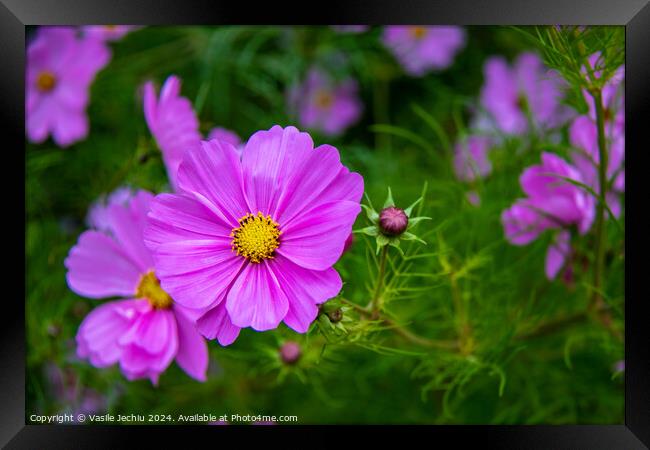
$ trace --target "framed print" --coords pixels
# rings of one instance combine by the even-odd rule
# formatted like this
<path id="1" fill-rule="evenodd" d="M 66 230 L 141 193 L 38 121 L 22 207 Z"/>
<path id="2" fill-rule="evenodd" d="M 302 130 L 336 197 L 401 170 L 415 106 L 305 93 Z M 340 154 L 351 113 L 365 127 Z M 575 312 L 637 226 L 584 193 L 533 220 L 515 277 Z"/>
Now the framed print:
<path id="1" fill-rule="evenodd" d="M 23 285 L 9 272 L 3 331 L 2 443 L 12 448 L 122 447 L 139 434 L 169 447 L 200 435 L 210 440 L 238 432 L 265 439 L 272 433 L 295 439 L 330 436 L 354 425 L 374 437 L 403 432 L 428 434 L 427 439 L 502 448 L 647 448 L 650 442 L 649 357 L 645 300 L 644 149 L 648 148 L 650 6 L 645 1 L 533 2 L 331 2 L 321 10 L 219 3 L 2 1 L 0 35 L 2 109 L 7 175 L 4 179 L 9 248 L 21 254 L 6 261 L 11 272 L 24 254 Z"/>

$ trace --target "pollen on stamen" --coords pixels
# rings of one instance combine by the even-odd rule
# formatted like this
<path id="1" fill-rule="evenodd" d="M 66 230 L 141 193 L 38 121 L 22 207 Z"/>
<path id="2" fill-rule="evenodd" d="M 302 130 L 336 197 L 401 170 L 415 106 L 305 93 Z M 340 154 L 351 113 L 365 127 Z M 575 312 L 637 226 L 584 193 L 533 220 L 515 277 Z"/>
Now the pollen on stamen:
<path id="1" fill-rule="evenodd" d="M 56 86 L 57 82 L 56 76 L 52 73 L 48 71 L 42 71 L 38 76 L 36 80 L 36 84 L 38 89 L 42 92 L 48 92 L 52 90 Z"/>
<path id="2" fill-rule="evenodd" d="M 136 297 L 146 299 L 154 308 L 161 309 L 166 309 L 172 306 L 173 300 L 161 287 L 158 279 L 153 271 L 149 271 L 141 277 L 141 278 L 136 291 Z"/>
<path id="3" fill-rule="evenodd" d="M 233 238 L 231 245 L 233 251 L 247 259 L 253 263 L 259 263 L 266 259 L 272 259 L 275 255 L 275 250 L 279 247 L 280 243 L 279 238 L 281 234 L 278 223 L 273 220 L 269 214 L 265 216 L 261 211 L 254 215 L 250 213 L 239 219 L 240 226 L 233 229 L 230 236 Z"/>
<path id="4" fill-rule="evenodd" d="M 426 36 L 428 31 L 426 27 L 420 26 L 412 26 L 410 30 L 411 35 L 416 39 L 421 39 L 425 37 Z"/>

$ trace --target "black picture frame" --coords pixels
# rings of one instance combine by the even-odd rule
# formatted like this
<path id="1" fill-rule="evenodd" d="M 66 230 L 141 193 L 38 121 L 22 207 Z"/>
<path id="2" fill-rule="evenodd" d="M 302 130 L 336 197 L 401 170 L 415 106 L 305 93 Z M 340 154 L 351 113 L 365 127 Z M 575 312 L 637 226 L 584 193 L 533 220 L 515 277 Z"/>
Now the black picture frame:
<path id="1" fill-rule="evenodd" d="M 648 222 L 644 221 L 644 155 L 650 151 L 650 139 L 647 129 L 650 105 L 650 3 L 646 0 L 547 0 L 540 2 L 517 0 L 467 0 L 441 1 L 413 0 L 331 0 L 320 5 L 307 2 L 296 4 L 230 2 L 210 0 L 192 2 L 173 0 L 0 0 L 0 122 L 4 154 L 3 201 L 6 218 L 5 250 L 11 246 L 16 255 L 6 253 L 5 286 L 13 285 L 14 289 L 3 297 L 0 361 L 0 443 L 10 448 L 95 448 L 128 446 L 135 434 L 145 437 L 148 446 L 159 440 L 165 449 L 171 446 L 170 434 L 186 445 L 200 434 L 218 445 L 214 432 L 229 434 L 240 427 L 150 427 L 25 425 L 25 338 L 24 285 L 12 282 L 21 278 L 10 272 L 28 269 L 16 263 L 24 253 L 24 222 L 16 213 L 25 207 L 24 178 L 25 174 L 24 143 L 24 95 L 25 31 L 27 25 L 114 23 L 127 24 L 406 24 L 526 25 L 539 24 L 624 25 L 626 29 L 626 139 L 629 150 L 626 156 L 626 240 L 625 421 L 625 425 L 364 427 L 375 438 L 403 431 L 423 433 L 432 445 L 447 441 L 463 447 L 472 442 L 490 448 L 563 449 L 633 449 L 650 447 L 650 354 L 647 306 L 648 298 L 644 284 L 644 263 L 648 245 L 643 235 Z M 247 437 L 265 439 L 269 432 L 299 434 L 304 444 L 325 435 L 334 444 L 343 436 L 327 427 L 247 427 Z"/>

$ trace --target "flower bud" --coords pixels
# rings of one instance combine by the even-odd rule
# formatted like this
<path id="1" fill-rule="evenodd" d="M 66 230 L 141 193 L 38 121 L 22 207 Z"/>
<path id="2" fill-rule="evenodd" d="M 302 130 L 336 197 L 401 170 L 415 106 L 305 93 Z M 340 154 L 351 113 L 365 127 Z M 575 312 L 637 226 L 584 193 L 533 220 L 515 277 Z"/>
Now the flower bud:
<path id="1" fill-rule="evenodd" d="M 387 236 L 396 236 L 401 234 L 408 228 L 408 217 L 403 210 L 394 206 L 390 206 L 383 209 L 379 216 L 379 225 L 382 233 Z"/>
<path id="2" fill-rule="evenodd" d="M 287 341 L 280 347 L 279 352 L 282 361 L 286 364 L 293 364 L 298 361 L 301 355 L 301 350 L 299 344 L 293 341 Z"/>
<path id="3" fill-rule="evenodd" d="M 332 323 L 337 323 L 341 321 L 343 317 L 343 312 L 341 308 L 337 308 L 337 309 L 331 311 L 327 313 L 327 314 L 329 318 Z"/>

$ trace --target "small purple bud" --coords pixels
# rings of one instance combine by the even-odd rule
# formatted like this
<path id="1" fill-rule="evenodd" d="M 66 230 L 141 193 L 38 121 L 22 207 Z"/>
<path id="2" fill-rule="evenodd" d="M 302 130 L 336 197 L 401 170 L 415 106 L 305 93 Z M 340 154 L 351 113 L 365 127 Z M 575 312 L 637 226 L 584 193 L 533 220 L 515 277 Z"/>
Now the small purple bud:
<path id="1" fill-rule="evenodd" d="M 403 210 L 394 206 L 390 206 L 382 210 L 379 217 L 379 223 L 381 231 L 384 235 L 391 236 L 396 236 L 402 234 L 407 229 L 408 223 L 408 217 Z"/>
<path id="2" fill-rule="evenodd" d="M 293 341 L 288 341 L 283 344 L 279 350 L 280 357 L 285 364 L 293 364 L 300 358 L 301 354 L 301 350 L 299 344 Z"/>

